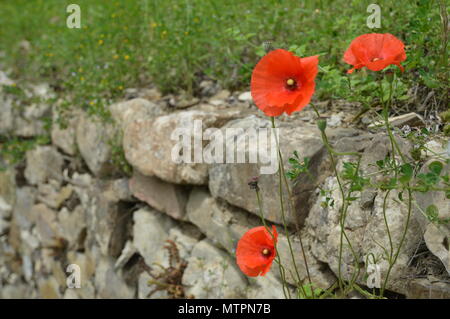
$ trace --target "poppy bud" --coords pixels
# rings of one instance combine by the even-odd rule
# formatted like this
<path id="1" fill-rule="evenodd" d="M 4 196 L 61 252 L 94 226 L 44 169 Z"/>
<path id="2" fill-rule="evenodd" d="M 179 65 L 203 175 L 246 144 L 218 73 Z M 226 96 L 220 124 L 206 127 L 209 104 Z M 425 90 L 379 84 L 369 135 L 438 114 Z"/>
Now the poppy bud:
<path id="1" fill-rule="evenodd" d="M 254 190 L 259 191 L 258 181 L 258 177 L 252 177 L 248 183 L 248 184 L 250 188 L 250 189 Z"/>
<path id="2" fill-rule="evenodd" d="M 327 126 L 327 123 L 325 119 L 320 119 L 317 121 L 317 125 L 320 131 L 324 132 Z"/>
<path id="3" fill-rule="evenodd" d="M 389 83 L 392 83 L 394 79 L 394 72 L 391 70 L 385 72 L 386 79 L 387 79 Z"/>

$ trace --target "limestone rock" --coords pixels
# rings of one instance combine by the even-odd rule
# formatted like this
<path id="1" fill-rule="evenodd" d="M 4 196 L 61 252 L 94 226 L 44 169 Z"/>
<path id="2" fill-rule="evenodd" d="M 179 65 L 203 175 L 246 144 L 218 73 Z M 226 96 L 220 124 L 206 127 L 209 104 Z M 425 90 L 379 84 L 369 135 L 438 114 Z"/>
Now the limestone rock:
<path id="1" fill-rule="evenodd" d="M 188 184 L 201 185 L 207 183 L 208 175 L 208 168 L 201 158 L 199 163 L 177 163 L 179 154 L 173 152 L 179 152 L 180 140 L 179 134 L 183 133 L 192 134 L 189 139 L 193 136 L 200 141 L 196 148 L 202 148 L 202 130 L 211 127 L 220 127 L 226 122 L 236 116 L 241 112 L 237 109 L 227 109 L 223 110 L 212 111 L 192 110 L 177 112 L 155 118 L 145 118 L 137 119 L 127 126 L 124 133 L 123 145 L 126 158 L 131 165 L 141 173 L 148 176 L 155 176 L 165 181 L 178 184 Z M 200 125 L 195 125 L 194 120 L 201 120 Z"/>
<path id="2" fill-rule="evenodd" d="M 383 204 L 386 193 L 373 191 L 373 199 L 367 204 L 360 203 L 364 198 L 361 193 L 355 192 L 351 195 L 360 199 L 352 202 L 348 208 L 345 226 L 345 230 L 357 257 L 356 261 L 345 239 L 344 240 L 341 268 L 342 276 L 348 279 L 355 271 L 355 261 L 363 266 L 358 281 L 362 284 L 366 284 L 364 277 L 368 255 L 373 254 L 379 267 L 382 283 L 386 275 L 388 264 L 384 256 L 384 248 L 390 248 L 389 241 L 383 215 Z M 321 188 L 331 191 L 327 196 L 334 199 L 334 205 L 323 205 L 326 196 L 320 196 L 312 208 L 306 223 L 306 228 L 311 240 L 311 252 L 318 260 L 329 265 L 332 271 L 337 275 L 339 271 L 339 251 L 341 234 L 339 220 L 342 199 L 337 182 L 336 177 L 328 177 Z M 421 241 L 421 232 L 418 224 L 415 220 L 410 220 L 408 231 L 396 263 L 391 272 L 388 283 L 387 288 L 400 293 L 405 293 L 406 284 L 403 278 L 408 270 L 407 263 Z M 391 190 L 386 205 L 386 217 L 394 246 L 397 247 L 403 232 L 408 215 L 406 205 L 398 201 L 398 194 L 397 190 Z M 372 139 L 364 152 L 361 163 L 363 172 L 370 172 L 369 164 L 375 162 L 380 158 L 384 159 L 390 146 L 386 142 L 386 137 Z M 340 171 L 342 168 L 342 161 L 338 165 Z"/>
<path id="3" fill-rule="evenodd" d="M 133 230 L 134 239 L 133 244 L 142 256 L 148 266 L 152 266 L 157 260 L 157 253 L 164 245 L 169 236 L 169 230 L 175 226 L 174 222 L 166 216 L 154 210 L 146 209 L 142 209 L 135 212 L 133 216 L 134 223 Z"/>
<path id="4" fill-rule="evenodd" d="M 127 285 L 121 275 L 120 271 L 114 271 L 114 263 L 111 259 L 107 258 L 103 258 L 100 262 L 96 269 L 95 278 L 95 285 L 97 292 L 98 298 L 113 299 L 130 299 L 135 297 L 135 290 Z"/>
<path id="5" fill-rule="evenodd" d="M 16 188 L 16 204 L 14 208 L 13 215 L 13 223 L 19 227 L 20 229 L 24 229 L 29 230 L 34 223 L 33 218 L 30 213 L 33 206 L 35 202 L 36 195 L 36 191 L 33 187 L 24 186 L 26 187 Z"/>
<path id="6" fill-rule="evenodd" d="M 450 200 L 446 197 L 444 192 L 440 191 L 428 191 L 430 192 L 423 193 L 417 192 L 415 195 L 417 205 L 414 207 L 416 220 L 420 223 L 421 227 L 424 232 L 424 239 L 427 246 L 430 251 L 441 260 L 447 271 L 450 275 L 450 250 L 449 246 L 450 238 L 450 225 L 447 223 L 438 223 L 441 221 L 450 220 Z M 442 164 L 443 169 L 441 174 L 448 174 L 450 171 L 450 165 L 444 163 L 435 159 L 430 159 L 423 166 L 419 173 L 428 173 L 430 169 L 430 164 L 437 162 Z M 435 216 L 427 216 L 427 214 L 435 214 Z M 446 187 L 443 185 L 438 185 L 438 187 Z M 429 219 L 434 218 L 434 222 Z"/>
<path id="7" fill-rule="evenodd" d="M 102 177 L 112 174 L 114 167 L 111 161 L 111 144 L 116 136 L 116 131 L 114 127 L 111 123 L 104 123 L 99 119 L 92 118 L 85 115 L 80 117 L 76 129 L 76 140 L 80 153 L 92 173 L 93 173 L 97 176 Z"/>
<path id="8" fill-rule="evenodd" d="M 152 102 L 142 98 L 136 98 L 134 99 L 117 103 L 110 106 L 110 110 L 112 115 L 114 119 L 120 126 L 124 130 L 128 124 L 138 119 L 156 117 L 165 114 L 166 112 L 163 108 L 156 104 Z"/>
<path id="9" fill-rule="evenodd" d="M 268 158 L 259 156 L 258 163 L 246 163 L 238 164 L 234 163 L 218 164 L 211 165 L 209 171 L 209 188 L 213 196 L 224 199 L 231 204 L 242 208 L 255 214 L 260 214 L 255 193 L 248 185 L 249 180 L 259 175 L 258 183 L 263 201 L 263 209 L 268 220 L 282 224 L 283 220 L 281 213 L 278 191 L 279 186 L 278 169 L 278 160 L 274 141 L 273 146 L 270 150 Z M 302 224 L 314 199 L 312 195 L 316 187 L 323 179 L 330 170 L 325 151 L 318 130 L 313 126 L 302 126 L 280 127 L 279 139 L 286 172 L 290 167 L 288 161 L 294 151 L 298 151 L 299 158 L 309 157 L 311 176 L 315 176 L 314 180 L 306 176 L 301 176 L 296 182 L 295 186 L 290 182 L 295 204 L 295 214 L 289 213 L 287 205 L 285 214 L 288 224 Z M 233 128 L 242 128 L 243 132 L 236 137 L 240 142 L 247 158 L 255 151 L 244 144 L 247 134 L 246 129 L 271 128 L 270 122 L 254 116 L 250 116 L 245 118 L 230 122 L 222 129 Z M 226 144 L 226 153 L 234 151 L 233 144 L 229 140 L 235 138 L 231 135 Z M 270 170 L 271 174 L 261 174 L 262 166 Z M 286 204 L 288 194 L 283 184 L 283 196 Z M 269 146 L 272 141 L 268 140 Z"/>
<path id="10" fill-rule="evenodd" d="M 211 242 L 226 249 L 230 254 L 234 255 L 236 246 L 238 241 L 248 229 L 262 225 L 262 221 L 258 217 L 226 204 L 219 202 L 208 194 L 205 190 L 199 189 L 194 189 L 190 195 L 187 207 L 187 212 L 189 220 L 199 227 L 206 235 Z M 305 245 L 305 252 L 307 259 L 313 282 L 320 288 L 328 288 L 334 281 L 334 275 L 313 257 L 309 251 L 309 246 Z M 289 249 L 288 243 L 282 227 L 278 226 L 279 237 L 277 248 L 282 259 L 287 273 L 286 280 L 293 285 L 297 279 L 290 274 L 296 274 L 294 264 Z M 300 244 L 297 234 L 290 233 L 292 246 L 294 251 L 295 261 L 301 280 L 305 280 L 307 275 Z M 275 262 L 271 271 L 275 277 L 280 278 L 278 267 Z"/>
<path id="11" fill-rule="evenodd" d="M 176 219 L 184 219 L 186 202 L 187 202 L 187 191 L 181 186 L 165 182 L 153 176 L 145 176 L 136 171 L 135 171 L 132 178 L 129 183 L 130 189 L 134 196 L 150 205 L 157 210 L 163 212 Z"/>
<path id="12" fill-rule="evenodd" d="M 38 184 L 38 200 L 41 202 L 54 209 L 59 209 L 64 202 L 70 198 L 73 193 L 73 187 L 70 185 L 66 185 L 59 189 L 59 186 L 57 182 L 52 182 L 45 184 Z"/>
<path id="13" fill-rule="evenodd" d="M 50 209 L 43 204 L 38 204 L 33 207 L 31 213 L 32 217 L 36 222 L 37 231 L 40 241 L 44 247 L 53 247 L 58 240 L 62 237 L 62 231 L 60 226 L 57 222 L 56 212 Z"/>
<path id="14" fill-rule="evenodd" d="M 245 292 L 247 285 L 247 281 L 235 264 L 234 260 L 230 258 L 227 254 L 215 247 L 209 240 L 206 239 L 199 242 L 194 248 L 192 252 L 192 256 L 188 259 L 188 266 L 184 273 L 182 281 L 188 295 L 192 295 L 196 298 L 218 298 L 222 299 L 235 298 L 245 298 Z"/>
<path id="15" fill-rule="evenodd" d="M 199 188 L 194 188 L 190 194 L 186 210 L 188 219 L 200 229 L 214 244 L 222 247 L 231 253 L 234 253 L 237 242 L 249 227 L 255 227 L 261 225 L 261 220 L 257 217 L 247 213 L 239 209 L 218 201 L 211 196 L 205 189 Z"/>
<path id="16" fill-rule="evenodd" d="M 277 278 L 275 276 L 271 271 L 264 276 L 253 278 L 249 278 L 250 284 L 247 291 L 247 299 L 285 299 L 285 295 L 284 295 L 281 281 Z"/>
<path id="17" fill-rule="evenodd" d="M 77 153 L 76 136 L 76 128 L 78 120 L 78 113 L 61 114 L 58 112 L 56 106 L 53 109 L 53 123 L 52 127 L 51 134 L 52 143 L 60 149 L 65 153 L 69 155 L 73 156 Z"/>
<path id="18" fill-rule="evenodd" d="M 50 277 L 46 279 L 40 279 L 38 283 L 39 289 L 39 294 L 40 298 L 45 299 L 61 299 L 62 297 L 60 290 L 60 287 L 58 283 L 54 277 Z"/>
<path id="19" fill-rule="evenodd" d="M 52 179 L 58 181 L 62 181 L 62 167 L 64 163 L 62 156 L 51 146 L 39 146 L 34 149 L 27 152 L 26 155 L 26 163 L 25 176 L 28 182 L 33 185 L 41 184 L 46 182 Z"/>
<path id="20" fill-rule="evenodd" d="M 69 211 L 66 207 L 62 208 L 58 215 L 58 220 L 60 225 L 62 229 L 62 234 L 64 238 L 68 241 L 69 247 L 77 249 L 83 246 L 84 234 L 86 230 L 86 225 L 85 212 L 82 206 L 78 205 L 72 210 L 74 211 Z"/>
<path id="21" fill-rule="evenodd" d="M 127 240 L 129 223 L 131 221 L 132 215 L 127 206 L 119 202 L 117 198 L 111 198 L 106 195 L 108 191 L 105 192 L 109 184 L 105 183 L 97 182 L 92 189 L 90 194 L 91 200 L 86 216 L 86 223 L 89 227 L 88 232 L 93 235 L 100 248 L 102 254 L 114 257 L 119 256 Z"/>

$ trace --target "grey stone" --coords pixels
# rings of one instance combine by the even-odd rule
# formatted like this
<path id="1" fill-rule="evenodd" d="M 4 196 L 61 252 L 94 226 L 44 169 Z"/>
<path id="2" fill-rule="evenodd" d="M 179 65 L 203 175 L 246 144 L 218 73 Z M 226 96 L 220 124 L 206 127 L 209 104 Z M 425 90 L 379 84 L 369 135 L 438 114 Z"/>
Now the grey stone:
<path id="1" fill-rule="evenodd" d="M 125 127 L 135 120 L 144 118 L 155 117 L 165 114 L 166 112 L 163 108 L 156 104 L 148 100 L 141 98 L 136 98 L 134 99 L 117 103 L 110 106 L 110 110 L 113 117 L 116 122 L 124 131 Z"/>
<path id="2" fill-rule="evenodd" d="M 424 233 L 424 239 L 427 246 L 430 251 L 441 260 L 447 271 L 450 275 L 450 251 L 449 247 L 450 237 L 450 225 L 447 223 L 439 223 L 438 220 L 450 220 L 450 201 L 442 191 L 429 191 L 425 193 L 416 192 L 415 196 L 416 204 L 414 208 L 415 218 L 419 222 Z M 433 158 L 431 158 L 424 164 L 419 173 L 429 173 L 429 165 L 435 162 L 441 163 L 443 167 L 443 175 L 448 174 L 450 170 L 450 165 L 446 164 L 440 160 Z M 433 223 L 427 216 L 427 207 L 434 207 L 438 215 L 433 217 L 436 219 Z M 446 187 L 441 182 L 436 187 Z"/>
<path id="3" fill-rule="evenodd" d="M 49 277 L 47 278 L 38 280 L 39 293 L 39 297 L 43 299 L 61 299 L 62 297 L 60 290 L 60 287 L 57 281 L 54 277 Z"/>
<path id="4" fill-rule="evenodd" d="M 250 91 L 249 91 L 241 93 L 238 97 L 238 100 L 243 102 L 252 101 L 252 96 Z"/>
<path id="5" fill-rule="evenodd" d="M 35 201 L 36 196 L 36 192 L 35 188 L 24 186 L 26 187 L 16 188 L 16 204 L 14 208 L 13 215 L 13 222 L 21 229 L 25 229 L 29 230 L 34 223 L 33 218 L 30 213 Z"/>
<path id="6" fill-rule="evenodd" d="M 260 218 L 241 210 L 219 202 L 208 194 L 205 190 L 199 189 L 194 189 L 190 195 L 187 207 L 188 218 L 203 231 L 208 238 L 214 245 L 225 248 L 230 254 L 234 255 L 237 243 L 248 229 L 262 225 Z M 296 268 L 290 253 L 287 239 L 283 232 L 283 228 L 278 225 L 278 230 L 279 236 L 277 249 L 284 264 L 287 273 L 286 280 L 293 285 L 297 280 L 295 268 L 299 271 L 300 279 L 304 281 L 307 277 L 307 275 L 300 244 L 297 234 L 290 234 L 292 247 L 294 252 Z M 327 288 L 333 283 L 335 278 L 331 272 L 323 267 L 309 251 L 310 247 L 305 244 L 305 251 L 312 280 L 319 288 Z M 275 262 L 271 271 L 278 278 L 280 278 L 278 267 Z"/>
<path id="7" fill-rule="evenodd" d="M 186 202 L 187 202 L 187 191 L 181 186 L 165 182 L 153 176 L 145 176 L 136 171 L 135 171 L 132 178 L 130 179 L 129 184 L 130 189 L 134 196 L 150 205 L 157 210 L 163 212 L 176 219 L 184 219 Z"/>
<path id="8" fill-rule="evenodd" d="M 165 244 L 165 242 L 169 237 L 169 230 L 175 226 L 175 223 L 169 218 L 160 213 L 150 209 L 141 209 L 133 213 L 133 218 L 134 222 L 133 231 L 133 244 L 145 260 L 146 264 L 151 267 L 155 262 L 160 261 L 157 254 Z"/>
<path id="9" fill-rule="evenodd" d="M 224 199 L 231 204 L 242 208 L 255 214 L 259 214 L 259 210 L 255 192 L 248 186 L 248 182 L 255 176 L 259 176 L 258 184 L 260 189 L 265 216 L 268 220 L 278 223 L 283 223 L 278 192 L 279 187 L 278 164 L 276 149 L 271 154 L 271 164 L 263 164 L 260 157 L 257 163 L 246 163 L 238 164 L 234 163 L 218 164 L 211 164 L 209 171 L 209 188 L 213 196 Z M 285 206 L 285 216 L 288 224 L 302 224 L 314 200 L 313 194 L 317 186 L 330 171 L 329 162 L 318 131 L 315 126 L 304 125 L 296 126 L 280 127 L 280 145 L 283 156 L 284 166 L 286 172 L 290 167 L 288 160 L 296 150 L 301 160 L 305 157 L 310 157 L 310 175 L 299 176 L 294 186 L 292 182 L 288 181 L 292 190 L 295 213 L 290 212 L 287 205 L 288 192 L 283 182 L 283 194 Z M 231 128 L 241 128 L 245 130 L 239 135 L 238 140 L 244 142 L 247 135 L 246 129 L 268 128 L 272 126 L 269 121 L 261 119 L 255 116 L 251 116 L 230 122 L 222 129 Z M 268 167 L 273 166 L 275 174 L 261 174 L 261 167 Z M 241 144 L 245 151 L 246 159 L 253 150 L 249 150 L 248 145 Z M 232 142 L 226 144 L 226 153 L 234 151 Z M 310 176 L 314 176 L 311 180 Z"/>
<path id="10" fill-rule="evenodd" d="M 123 146 L 126 158 L 131 165 L 141 173 L 148 176 L 155 176 L 165 181 L 178 184 L 188 184 L 201 185 L 207 183 L 208 175 L 208 169 L 206 163 L 178 163 L 173 158 L 173 154 L 180 145 L 178 133 L 185 132 L 191 134 L 202 141 L 202 132 L 194 131 L 194 120 L 202 120 L 200 130 L 210 127 L 221 127 L 224 123 L 240 114 L 240 110 L 236 109 L 228 109 L 212 111 L 193 110 L 177 112 L 155 118 L 145 118 L 137 119 L 127 126 L 124 133 Z"/>
<path id="11" fill-rule="evenodd" d="M 110 198 L 110 184 L 107 182 L 97 182 L 90 191 L 90 203 L 87 208 L 86 223 L 89 226 L 88 233 L 92 234 L 99 245 L 102 254 L 114 257 L 119 256 L 126 242 L 128 234 L 128 227 L 132 217 L 130 210 L 120 203 L 117 198 Z"/>
<path id="12" fill-rule="evenodd" d="M 78 122 L 78 118 L 79 114 L 74 112 L 70 112 L 66 114 L 62 113 L 62 111 L 58 111 L 58 107 L 53 107 L 53 123 L 52 127 L 51 134 L 52 143 L 66 154 L 73 156 L 77 153 L 76 136 L 76 127 Z"/>
<path id="13" fill-rule="evenodd" d="M 195 188 L 191 192 L 187 206 L 187 218 L 200 229 L 214 244 L 224 248 L 231 253 L 234 253 L 237 242 L 249 227 L 255 227 L 261 225 L 261 220 L 257 217 L 247 213 L 239 209 L 226 204 L 215 199 L 205 190 L 201 188 Z"/>
<path id="14" fill-rule="evenodd" d="M 182 283 L 186 288 L 185 290 L 188 295 L 192 295 L 196 298 L 219 298 L 223 299 L 234 298 L 245 298 L 246 288 L 248 284 L 246 280 L 236 266 L 234 261 L 227 254 L 215 247 L 209 240 L 206 239 L 199 242 L 194 248 L 192 252 L 192 256 L 188 259 L 188 266 L 185 271 L 183 276 Z"/>
<path id="15" fill-rule="evenodd" d="M 53 247 L 58 240 L 63 237 L 62 234 L 62 230 L 60 226 L 57 222 L 56 212 L 50 209 L 43 204 L 38 204 L 33 206 L 31 212 L 32 219 L 36 222 L 37 233 L 41 243 L 45 247 Z"/>
<path id="16" fill-rule="evenodd" d="M 59 188 L 59 183 L 55 182 L 50 182 L 46 184 L 38 184 L 38 194 L 37 199 L 41 202 L 54 209 L 59 209 L 65 201 L 69 199 L 73 193 L 73 187 L 70 185 L 63 186 L 62 188 Z"/>
<path id="17" fill-rule="evenodd" d="M 30 184 L 35 185 L 45 183 L 52 179 L 58 181 L 62 181 L 62 167 L 64 163 L 62 156 L 51 146 L 39 146 L 32 150 L 26 152 L 26 168 L 24 173 L 27 180 Z"/>
<path id="18" fill-rule="evenodd" d="M 114 167 L 111 158 L 111 144 L 117 136 L 117 131 L 111 123 L 105 123 L 98 119 L 85 115 L 80 116 L 76 130 L 76 140 L 80 153 L 92 173 L 93 173 L 97 176 L 102 177 L 112 174 L 114 171 Z"/>
<path id="19" fill-rule="evenodd" d="M 68 242 L 69 247 L 76 249 L 82 247 L 83 243 L 83 235 L 87 227 L 84 208 L 80 205 L 78 205 L 71 212 L 65 207 L 60 210 L 58 214 L 58 220 L 62 230 L 62 235 Z"/>
<path id="20" fill-rule="evenodd" d="M 412 112 L 410 113 L 404 114 L 397 116 L 389 118 L 388 120 L 391 127 L 396 127 L 401 128 L 406 125 L 413 127 L 421 127 L 425 125 L 425 123 L 423 117 L 416 113 Z M 372 128 L 380 127 L 384 125 L 384 122 L 378 122 L 371 124 L 367 127 Z"/>
<path id="21" fill-rule="evenodd" d="M 95 278 L 95 285 L 97 292 L 97 298 L 114 299 L 130 299 L 135 297 L 135 289 L 127 285 L 121 275 L 121 271 L 114 271 L 114 262 L 109 258 L 102 258 L 99 264 L 96 269 Z"/>

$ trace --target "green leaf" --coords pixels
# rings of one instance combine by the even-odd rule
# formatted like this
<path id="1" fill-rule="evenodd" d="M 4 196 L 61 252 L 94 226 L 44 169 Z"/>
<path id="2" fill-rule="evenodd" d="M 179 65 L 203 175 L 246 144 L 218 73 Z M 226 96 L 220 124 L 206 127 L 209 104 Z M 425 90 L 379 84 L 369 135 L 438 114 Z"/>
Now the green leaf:
<path id="1" fill-rule="evenodd" d="M 439 176 L 443 168 L 443 164 L 442 163 L 438 161 L 433 161 L 435 162 L 430 163 L 428 167 L 431 172 L 438 176 Z"/>
<path id="2" fill-rule="evenodd" d="M 436 206 L 432 204 L 427 207 L 425 212 L 429 220 L 432 221 L 432 222 L 437 220 L 439 215 L 439 211 L 437 207 Z"/>
<path id="3" fill-rule="evenodd" d="M 404 184 L 408 183 L 411 179 L 413 175 L 413 168 L 411 164 L 407 163 L 408 164 L 405 164 L 400 167 L 400 171 L 402 174 L 402 175 L 399 179 L 400 182 Z"/>

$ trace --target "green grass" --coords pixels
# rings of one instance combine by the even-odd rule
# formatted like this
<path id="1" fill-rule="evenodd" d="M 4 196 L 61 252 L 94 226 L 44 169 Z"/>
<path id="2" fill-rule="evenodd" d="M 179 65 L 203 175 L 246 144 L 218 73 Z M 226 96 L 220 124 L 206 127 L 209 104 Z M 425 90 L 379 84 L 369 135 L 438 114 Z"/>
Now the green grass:
<path id="1" fill-rule="evenodd" d="M 264 53 L 262 42 L 271 40 L 274 47 L 289 48 L 302 55 L 320 54 L 321 71 L 319 75 L 317 96 L 321 99 L 351 97 L 345 72 L 349 67 L 342 62 L 342 55 L 354 36 L 374 31 L 366 27 L 367 6 L 374 1 L 350 0 L 329 1 L 295 0 L 123 0 L 119 1 L 99 0 L 0 0 L 0 50 L 5 53 L 0 59 L 0 65 L 12 71 L 12 76 L 20 81 L 47 81 L 67 99 L 66 106 L 83 107 L 91 113 L 107 117 L 106 105 L 123 95 L 124 88 L 156 84 L 164 92 L 176 92 L 183 89 L 195 95 L 200 80 L 206 76 L 220 82 L 223 87 L 231 89 L 247 89 L 253 66 Z M 378 1 L 381 7 L 382 25 L 376 32 L 390 32 L 404 41 L 407 47 L 406 71 L 402 78 L 401 95 L 406 95 L 409 89 L 419 85 L 426 95 L 432 89 L 439 100 L 445 99 L 448 85 L 448 60 L 443 46 L 442 27 L 438 1 L 410 0 Z M 74 2 L 80 5 L 82 29 L 70 29 L 66 28 L 66 6 Z M 364 73 L 351 79 L 362 85 L 362 91 L 370 100 L 372 88 Z M 23 40 L 29 41 L 30 49 L 24 48 Z"/>

